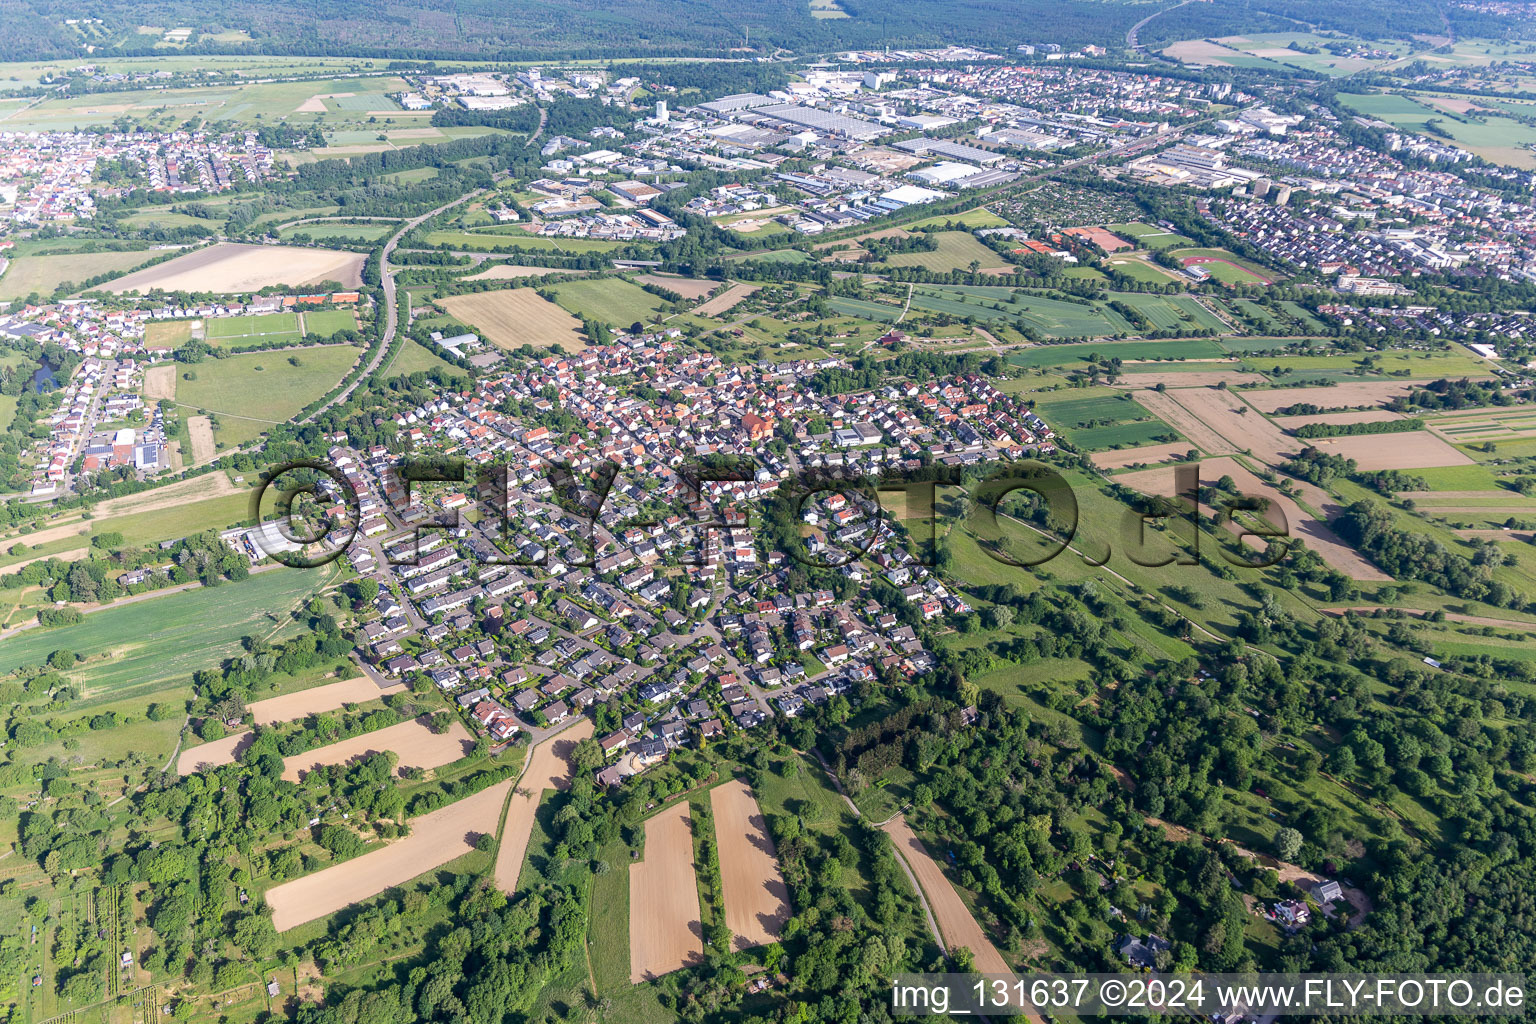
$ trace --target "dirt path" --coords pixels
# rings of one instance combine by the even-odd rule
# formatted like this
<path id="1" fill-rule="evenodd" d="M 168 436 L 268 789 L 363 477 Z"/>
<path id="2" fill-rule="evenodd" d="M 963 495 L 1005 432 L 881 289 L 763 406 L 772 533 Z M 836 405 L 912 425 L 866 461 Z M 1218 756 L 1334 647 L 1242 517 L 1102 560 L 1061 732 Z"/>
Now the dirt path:
<path id="1" fill-rule="evenodd" d="M 545 789 L 566 789 L 576 772 L 569 759 L 577 742 L 592 735 L 594 726 L 592 720 L 583 718 L 577 724 L 533 747 L 506 811 L 494 872 L 496 884 L 508 894 L 515 893 L 538 807 Z"/>
<path id="2" fill-rule="evenodd" d="M 631 982 L 637 984 L 703 961 L 703 932 L 693 856 L 693 845 L 689 804 L 684 799 L 646 820 L 644 860 L 630 865 L 630 905 L 629 922 Z"/>
<path id="3" fill-rule="evenodd" d="M 1525 631 L 1536 629 L 1536 622 L 1506 619 L 1449 612 L 1444 612 L 1446 620 L 1468 624 Z M 1332 607 L 1318 609 L 1326 614 L 1339 616 L 1351 611 L 1362 614 L 1369 614 L 1379 611 L 1398 611 L 1410 616 L 1421 617 L 1429 614 L 1423 609 L 1397 608 L 1377 606 Z"/>
<path id="4" fill-rule="evenodd" d="M 711 809 L 714 815 L 721 870 L 726 922 L 733 935 L 733 948 L 740 950 L 776 941 L 790 915 L 789 895 L 776 858 L 776 852 L 761 810 L 749 787 L 739 779 L 710 790 Z"/>
<path id="5" fill-rule="evenodd" d="M 513 784 L 510 779 L 430 813 L 411 820 L 412 834 L 383 848 L 268 890 L 264 897 L 272 908 L 274 924 L 279 933 L 328 915 L 430 871 L 473 851 L 478 836 L 493 832 L 502 806 Z"/>

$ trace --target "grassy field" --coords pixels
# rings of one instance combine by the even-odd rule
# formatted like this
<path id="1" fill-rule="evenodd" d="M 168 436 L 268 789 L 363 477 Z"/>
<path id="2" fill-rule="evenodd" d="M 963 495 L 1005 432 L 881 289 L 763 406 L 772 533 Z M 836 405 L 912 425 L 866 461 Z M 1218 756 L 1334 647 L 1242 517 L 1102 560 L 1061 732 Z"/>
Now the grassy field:
<path id="1" fill-rule="evenodd" d="M 1212 339 L 1196 338 L 1192 339 L 1173 339 L 1143 342 L 1094 343 L 1045 345 L 1017 350 L 1010 356 L 1009 362 L 1015 365 L 1032 368 L 1055 366 L 1082 368 L 1087 356 L 1095 354 L 1105 358 L 1116 357 L 1128 362 L 1132 360 L 1151 360 L 1208 359 L 1221 357 L 1224 353 L 1221 347 Z"/>
<path id="2" fill-rule="evenodd" d="M 1091 451 L 1148 444 L 1177 433 L 1171 426 L 1147 414 L 1146 410 L 1126 393 L 1103 387 L 1052 392 L 1036 397 L 1036 410 L 1058 431 L 1074 443 Z"/>
<path id="3" fill-rule="evenodd" d="M 406 338 L 403 344 L 392 360 L 385 368 L 385 376 L 408 375 L 412 373 L 434 369 L 441 369 L 449 373 L 462 375 L 462 370 L 414 341 Z"/>
<path id="4" fill-rule="evenodd" d="M 59 130 L 112 123 L 122 117 L 153 123 L 179 123 L 191 116 L 213 120 L 249 121 L 259 116 L 273 120 L 285 118 L 302 123 L 319 122 L 329 127 L 352 123 L 363 128 L 371 110 L 388 110 L 399 124 L 428 123 L 431 113 L 413 115 L 399 110 L 383 96 L 406 89 L 405 81 L 396 76 L 353 79 L 327 79 L 307 78 L 296 81 L 232 81 L 223 85 L 197 88 L 128 90 L 107 96 L 87 94 L 47 100 L 13 116 L 7 125 L 25 130 Z M 382 100 L 384 105 L 363 110 L 342 107 L 345 98 L 311 103 L 312 98 L 331 93 L 352 93 L 355 99 Z"/>
<path id="5" fill-rule="evenodd" d="M 1536 167 L 1536 156 L 1529 148 L 1536 140 L 1536 128 L 1513 119 L 1486 112 L 1458 115 L 1435 105 L 1433 99 L 1422 95 L 1340 93 L 1338 99 L 1360 113 L 1411 131 L 1424 132 L 1426 123 L 1433 121 L 1460 146 L 1491 161 L 1527 168 Z"/>
<path id="6" fill-rule="evenodd" d="M 629 281 L 619 278 L 601 278 L 566 282 L 553 287 L 559 305 L 582 318 L 602 321 L 615 326 L 626 327 L 637 321 L 645 322 L 664 305 L 662 300 Z"/>
<path id="7" fill-rule="evenodd" d="M 276 423 L 285 422 L 333 387 L 357 361 L 360 350 L 348 345 L 309 348 L 294 352 L 257 352 L 207 360 L 194 364 L 177 364 L 177 402 L 186 408 L 207 410 L 216 417 L 215 436 L 221 446 L 237 445 L 254 438 Z M 185 379 L 190 372 L 196 379 Z"/>
<path id="8" fill-rule="evenodd" d="M 839 313 L 875 321 L 886 322 L 894 321 L 901 313 L 900 307 L 871 301 L 845 297 L 834 297 L 826 300 L 828 307 Z"/>
<path id="9" fill-rule="evenodd" d="M 967 270 L 974 260 L 983 269 L 1007 266 L 1006 262 L 996 253 L 967 232 L 956 231 L 937 233 L 931 236 L 939 247 L 934 252 L 919 252 L 901 253 L 894 255 L 887 260 L 887 266 L 900 267 L 920 266 L 939 273 L 955 270 Z"/>
<path id="10" fill-rule="evenodd" d="M 1171 272 L 1140 259 L 1126 256 L 1109 258 L 1108 264 L 1113 270 L 1136 281 L 1157 284 L 1165 284 L 1176 279 Z"/>
<path id="11" fill-rule="evenodd" d="M 262 341 L 272 338 L 288 337 L 297 340 L 299 328 L 297 315 L 293 313 L 270 313 L 244 316 L 208 318 L 205 322 L 205 334 L 210 343 L 215 339 L 238 339 Z"/>
<path id="12" fill-rule="evenodd" d="M 303 314 L 303 333 L 306 338 L 326 338 L 340 330 L 354 328 L 358 325 L 354 312 L 345 309 L 311 310 Z"/>
<path id="13" fill-rule="evenodd" d="M 280 239 L 287 241 L 296 235 L 305 235 L 312 239 L 324 239 L 337 238 L 357 242 L 370 242 L 383 238 L 397 229 L 397 225 L 385 222 L 360 224 L 318 222 L 296 225 L 282 229 L 278 234 Z"/>
<path id="14" fill-rule="evenodd" d="M 1488 375 L 1489 363 L 1460 349 L 1449 352 L 1405 351 L 1401 350 L 1375 353 L 1349 353 L 1268 357 L 1256 356 L 1252 358 L 1253 368 L 1269 372 L 1275 367 L 1309 380 L 1331 374 L 1344 376 L 1426 378 Z"/>
<path id="15" fill-rule="evenodd" d="M 191 339 L 193 321 L 187 320 L 178 321 L 161 321 L 146 325 L 145 338 L 146 343 L 161 343 L 178 346 Z"/>
<path id="16" fill-rule="evenodd" d="M 606 240 L 553 238 L 522 234 L 499 234 L 444 230 L 429 233 L 424 239 L 425 245 L 468 250 L 486 250 L 509 246 L 532 250 L 550 250 L 579 253 L 586 252 L 605 252 L 621 247 L 624 243 Z"/>
<path id="17" fill-rule="evenodd" d="M 10 672 L 23 665 L 42 664 L 54 650 L 70 649 L 85 660 L 69 675 L 84 685 L 86 698 L 106 694 L 120 696 L 157 689 L 196 670 L 211 667 L 238 652 L 242 637 L 276 635 L 289 621 L 288 614 L 331 578 L 331 569 L 303 570 L 278 568 L 211 591 L 197 589 L 144 600 L 90 614 L 79 624 L 57 628 L 28 630 L 9 639 L 0 650 L 0 672 Z"/>
<path id="18" fill-rule="evenodd" d="M 1070 302 L 1043 296 L 1021 294 L 1015 299 L 1007 298 L 1012 294 L 1009 289 L 992 287 L 925 287 L 915 289 L 911 302 L 913 309 L 988 320 L 1015 321 L 1020 320 L 1049 337 L 1058 338 L 1105 336 L 1133 331 L 1131 325 L 1105 304 L 1090 301 L 1085 303 Z"/>
<path id="19" fill-rule="evenodd" d="M 905 226 L 909 230 L 917 230 L 928 227 L 952 225 L 969 229 L 987 228 L 1005 226 L 1008 222 L 984 207 L 980 207 L 963 213 L 934 216 Z"/>
<path id="20" fill-rule="evenodd" d="M 1153 225 L 1142 222 L 1106 225 L 1109 230 L 1134 242 L 1138 247 L 1156 250 L 1194 245 L 1193 240 L 1157 225 Z"/>
<path id="21" fill-rule="evenodd" d="M 13 259 L 0 280 L 0 300 L 15 300 L 36 292 L 46 297 L 61 285 L 80 283 L 103 274 L 130 271 L 162 253 L 155 251 L 142 250 L 126 252 L 75 253 L 52 255 L 26 256 Z"/>

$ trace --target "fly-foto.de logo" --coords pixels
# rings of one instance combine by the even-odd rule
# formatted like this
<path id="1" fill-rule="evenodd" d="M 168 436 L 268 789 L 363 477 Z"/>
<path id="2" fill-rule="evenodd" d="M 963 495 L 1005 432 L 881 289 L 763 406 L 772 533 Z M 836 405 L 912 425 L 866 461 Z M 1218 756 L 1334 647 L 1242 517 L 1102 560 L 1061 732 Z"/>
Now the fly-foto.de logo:
<path id="1" fill-rule="evenodd" d="M 268 469 L 252 497 L 253 543 L 280 564 L 308 569 L 335 560 L 359 543 L 388 540 L 386 559 L 394 565 L 417 565 L 433 531 L 463 540 L 469 557 L 488 565 L 605 569 L 604 555 L 639 539 L 685 566 L 754 559 L 762 548 L 809 567 L 832 569 L 900 548 L 907 562 L 933 569 L 955 529 L 965 529 L 982 553 L 997 563 L 1028 570 L 1068 555 L 1093 566 L 1105 565 L 1118 552 L 1143 568 L 1199 563 L 1204 524 L 1221 525 L 1236 544 L 1215 544 L 1217 556 L 1236 568 L 1266 568 L 1289 554 L 1289 526 L 1282 508 L 1263 497 L 1201 484 L 1198 462 L 1173 467 L 1173 493 L 1163 496 L 1126 495 L 1101 524 L 1089 521 L 1072 485 L 1055 467 L 1036 461 L 1009 463 L 978 477 L 950 467 L 926 466 L 876 477 L 811 470 L 769 477 L 747 458 L 683 464 L 668 483 L 623 481 L 612 462 L 580 470 L 557 462 L 534 474 L 505 463 L 472 465 L 461 459 L 410 457 L 378 474 L 378 482 L 324 460 L 296 460 Z"/>

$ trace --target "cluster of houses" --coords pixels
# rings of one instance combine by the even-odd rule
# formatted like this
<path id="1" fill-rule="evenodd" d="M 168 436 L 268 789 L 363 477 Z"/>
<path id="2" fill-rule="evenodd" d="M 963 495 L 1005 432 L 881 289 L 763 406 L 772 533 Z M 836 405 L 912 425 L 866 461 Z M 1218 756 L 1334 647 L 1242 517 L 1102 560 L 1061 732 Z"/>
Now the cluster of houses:
<path id="1" fill-rule="evenodd" d="M 975 374 L 918 383 L 890 381 L 867 393 L 824 395 L 806 384 L 814 373 L 847 365 L 834 358 L 736 366 L 678 344 L 677 332 L 664 330 L 537 361 L 394 412 L 400 442 L 419 454 L 454 456 L 481 470 L 477 478 L 431 484 L 407 481 L 384 445 L 358 451 L 336 434 L 329 455 L 352 498 L 323 502 L 326 517 L 357 517 L 348 556 L 358 572 L 380 583 L 375 612 L 357 631 L 358 656 L 379 679 L 425 679 L 458 701 L 466 717 L 496 743 L 555 725 L 597 703 L 617 700 L 645 717 L 604 738 L 603 782 L 611 783 L 661 761 L 678 746 L 758 724 L 776 712 L 793 718 L 840 697 L 851 701 L 878 677 L 923 674 L 935 664 L 914 627 L 970 608 L 907 552 L 877 508 L 862 494 L 825 493 L 805 505 L 811 549 L 833 544 L 856 553 L 837 570 L 855 584 L 879 577 L 902 594 L 904 608 L 838 601 L 830 591 L 794 593 L 789 553 L 763 547 L 754 521 L 761 504 L 797 473 L 826 468 L 865 473 L 918 466 L 923 455 L 960 466 L 1051 450 L 1053 431 L 1037 415 Z M 749 456 L 756 468 L 737 479 L 697 481 L 689 465 L 712 453 Z M 645 398 L 629 387 L 636 378 L 648 381 Z M 804 425 L 814 419 L 829 429 L 813 435 Z M 558 464 L 576 476 L 568 481 L 552 471 Z"/>

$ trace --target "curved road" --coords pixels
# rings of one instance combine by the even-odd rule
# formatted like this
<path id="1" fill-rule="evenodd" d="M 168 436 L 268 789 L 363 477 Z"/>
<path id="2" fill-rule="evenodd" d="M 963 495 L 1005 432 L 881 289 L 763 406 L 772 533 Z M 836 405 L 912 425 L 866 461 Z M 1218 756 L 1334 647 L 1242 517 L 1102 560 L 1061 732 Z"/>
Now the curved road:
<path id="1" fill-rule="evenodd" d="M 1164 14 L 1194 1 L 1192 0 L 1181 0 L 1181 2 L 1167 8 L 1157 11 L 1134 24 L 1127 32 L 1125 39 L 1127 49 L 1134 52 L 1142 48 L 1138 38 L 1140 30 L 1150 22 Z"/>
<path id="2" fill-rule="evenodd" d="M 484 190 L 478 189 L 405 222 L 384 244 L 380 264 L 380 273 L 384 299 L 385 329 L 369 363 L 363 372 L 348 386 L 301 421 L 311 421 L 330 408 L 349 399 L 351 395 L 378 367 L 389 351 L 398 327 L 397 292 L 389 257 L 405 234 L 429 219 L 482 194 Z"/>

